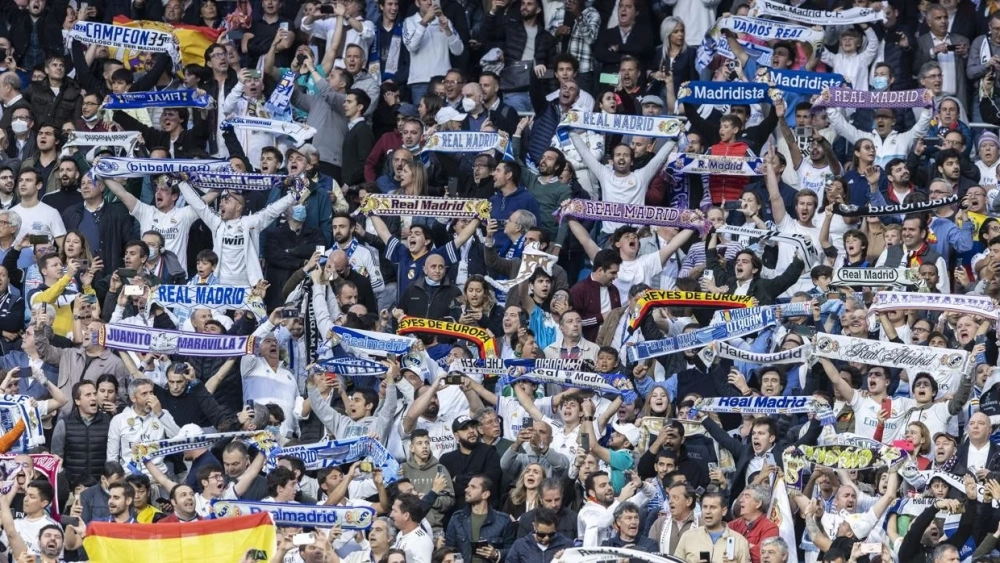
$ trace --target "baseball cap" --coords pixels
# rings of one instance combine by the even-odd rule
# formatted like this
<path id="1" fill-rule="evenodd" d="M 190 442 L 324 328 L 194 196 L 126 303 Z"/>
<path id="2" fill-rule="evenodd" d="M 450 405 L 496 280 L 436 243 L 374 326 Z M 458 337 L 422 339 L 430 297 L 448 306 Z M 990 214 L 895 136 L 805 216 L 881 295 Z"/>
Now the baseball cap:
<path id="1" fill-rule="evenodd" d="M 661 98 L 657 96 L 650 95 L 642 97 L 641 101 L 641 105 L 652 104 L 656 105 L 662 108 L 666 105 Z"/>
<path id="2" fill-rule="evenodd" d="M 395 113 L 411 118 L 419 118 L 419 115 L 417 109 L 413 104 L 407 103 L 401 103 L 397 109 Z"/>
<path id="3" fill-rule="evenodd" d="M 452 430 L 457 431 L 462 430 L 470 426 L 478 426 L 479 422 L 472 418 L 466 415 L 461 415 L 454 420 L 452 424 Z"/>
<path id="4" fill-rule="evenodd" d="M 633 447 L 637 447 L 641 439 L 641 431 L 634 424 L 629 423 L 625 424 L 613 424 L 613 430 L 626 437 Z"/>
<path id="5" fill-rule="evenodd" d="M 958 443 L 957 438 L 949 433 L 945 432 L 937 432 L 933 437 L 933 441 L 936 442 L 939 437 L 944 437 L 953 442 L 957 447 Z"/>
<path id="6" fill-rule="evenodd" d="M 201 427 L 196 424 L 190 423 L 192 424 L 187 424 L 180 428 L 176 438 L 187 438 L 198 437 L 203 435 L 203 431 Z"/>
<path id="7" fill-rule="evenodd" d="M 439 110 L 435 116 L 435 121 L 438 125 L 442 125 L 450 121 L 463 121 L 467 116 L 467 114 L 458 112 L 456 109 L 449 107 L 445 107 Z"/>

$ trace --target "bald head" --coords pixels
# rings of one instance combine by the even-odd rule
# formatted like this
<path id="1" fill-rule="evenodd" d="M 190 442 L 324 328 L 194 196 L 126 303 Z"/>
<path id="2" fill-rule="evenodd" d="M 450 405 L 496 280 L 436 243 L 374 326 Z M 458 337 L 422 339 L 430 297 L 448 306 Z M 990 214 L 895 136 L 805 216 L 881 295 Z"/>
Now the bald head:
<path id="1" fill-rule="evenodd" d="M 967 424 L 967 434 L 969 439 L 974 445 L 981 446 L 988 442 L 991 430 L 991 425 L 990 418 L 985 414 L 980 411 L 976 411 L 970 418 Z"/>
<path id="2" fill-rule="evenodd" d="M 446 271 L 444 258 L 440 255 L 436 254 L 432 254 L 426 258 L 423 269 L 426 280 L 435 285 L 441 282 L 445 275 Z"/>
<path id="3" fill-rule="evenodd" d="M 334 267 L 338 273 L 345 272 L 347 271 L 349 260 L 345 251 L 338 249 L 332 252 L 329 259 L 330 259 Z"/>

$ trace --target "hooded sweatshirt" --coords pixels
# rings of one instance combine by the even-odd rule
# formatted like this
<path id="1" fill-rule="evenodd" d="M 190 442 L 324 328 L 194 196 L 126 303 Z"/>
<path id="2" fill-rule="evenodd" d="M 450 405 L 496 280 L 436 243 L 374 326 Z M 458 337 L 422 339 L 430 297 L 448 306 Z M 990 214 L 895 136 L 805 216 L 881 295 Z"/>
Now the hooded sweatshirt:
<path id="1" fill-rule="evenodd" d="M 455 500 L 455 496 L 452 477 L 436 457 L 432 454 L 426 462 L 420 464 L 411 453 L 403 466 L 406 478 L 410 481 L 417 492 L 424 495 L 430 491 L 434 480 L 440 470 L 447 475 L 447 484 L 445 490 L 440 492 L 432 506 L 432 510 L 427 513 L 426 518 L 436 533 L 442 530 L 444 514 L 451 510 Z"/>

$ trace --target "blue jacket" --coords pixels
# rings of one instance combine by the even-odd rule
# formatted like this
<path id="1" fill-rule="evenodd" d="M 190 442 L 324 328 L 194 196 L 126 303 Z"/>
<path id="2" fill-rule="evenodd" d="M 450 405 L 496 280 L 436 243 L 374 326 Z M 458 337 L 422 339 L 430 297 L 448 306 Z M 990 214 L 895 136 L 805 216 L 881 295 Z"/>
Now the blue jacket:
<path id="1" fill-rule="evenodd" d="M 547 549 L 544 552 L 540 550 L 533 534 L 530 534 L 520 538 L 514 543 L 507 554 L 506 563 L 550 563 L 557 553 L 565 549 L 573 547 L 573 541 L 569 539 L 565 536 L 557 533 L 553 538 Z"/>
<path id="2" fill-rule="evenodd" d="M 512 524 L 509 516 L 505 513 L 490 508 L 480 531 L 479 540 L 488 542 L 493 547 L 501 551 L 501 559 L 503 559 L 514 542 L 515 528 Z M 472 561 L 472 548 L 471 507 L 467 507 L 462 510 L 454 513 L 447 527 L 445 541 L 446 545 L 460 550 L 464 561 Z"/>
<path id="3" fill-rule="evenodd" d="M 323 237 L 327 248 L 332 247 L 332 219 L 333 211 L 330 199 L 330 192 L 332 188 L 332 179 L 325 175 L 320 174 L 316 181 L 317 189 L 306 201 L 305 205 L 307 214 L 304 224 L 319 231 Z M 272 188 L 267 203 L 268 205 L 277 201 L 286 194 L 284 188 Z M 264 248 L 263 240 L 260 248 Z"/>
<path id="4" fill-rule="evenodd" d="M 504 196 L 502 192 L 498 190 L 489 200 L 492 206 L 491 217 L 498 220 L 507 220 L 514 211 L 523 210 L 529 211 L 534 214 L 536 218 L 540 216 L 540 211 L 538 203 L 534 196 L 529 193 L 523 186 L 518 186 L 517 190 L 509 196 Z"/>

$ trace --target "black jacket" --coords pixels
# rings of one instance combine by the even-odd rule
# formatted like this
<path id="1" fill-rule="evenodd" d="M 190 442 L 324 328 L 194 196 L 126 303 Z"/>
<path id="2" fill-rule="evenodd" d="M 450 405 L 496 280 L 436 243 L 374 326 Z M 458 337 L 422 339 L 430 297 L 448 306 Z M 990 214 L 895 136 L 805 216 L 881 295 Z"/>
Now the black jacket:
<path id="1" fill-rule="evenodd" d="M 748 467 L 755 455 L 752 444 L 748 441 L 745 442 L 734 437 L 727 432 L 711 418 L 707 418 L 702 422 L 705 428 L 721 447 L 729 451 L 734 457 L 737 465 L 730 488 L 731 492 L 731 498 L 736 498 L 745 487 Z M 809 423 L 810 427 L 805 435 L 793 444 L 786 443 L 779 436 L 770 451 L 773 455 L 778 466 L 783 468 L 782 452 L 790 445 L 815 444 L 822 428 L 818 421 L 814 420 Z"/>
<path id="2" fill-rule="evenodd" d="M 638 59 L 641 64 L 640 71 L 649 68 L 653 60 L 654 48 L 656 42 L 652 31 L 648 25 L 643 25 L 637 21 L 628 35 L 626 41 L 622 41 L 621 31 L 619 27 L 601 30 L 595 42 L 593 50 L 594 58 L 602 64 L 602 73 L 613 72 L 617 70 L 622 56 L 629 55 Z"/>
<path id="3" fill-rule="evenodd" d="M 772 305 L 780 295 L 797 282 L 805 266 L 804 262 L 800 258 L 796 257 L 788 268 L 775 278 L 767 279 L 757 275 L 750 282 L 747 294 L 756 298 L 760 305 Z M 706 268 L 714 272 L 716 286 L 721 286 L 725 285 L 729 287 L 731 292 L 735 291 L 737 284 L 734 268 L 728 267 L 724 268 L 720 263 L 717 250 L 708 248 L 708 242 L 706 242 Z"/>
<path id="4" fill-rule="evenodd" d="M 19 67 L 23 67 L 31 36 L 35 33 L 46 58 L 53 55 L 64 55 L 62 28 L 69 0 L 56 0 L 50 4 L 37 21 L 33 21 L 29 11 L 21 8 L 12 0 L 3 0 L 0 4 L 0 12 L 6 20 L 9 31 L 5 34 L 14 48 L 15 59 Z M 44 64 L 44 59 L 32 64 Z M 36 123 L 40 122 L 36 115 Z M 29 74 L 32 69 L 28 68 Z"/>
<path id="5" fill-rule="evenodd" d="M 66 76 L 58 95 L 54 94 L 47 78 L 39 83 L 32 83 L 23 91 L 22 95 L 31 108 L 35 123 L 45 123 L 54 125 L 61 128 L 62 124 L 73 119 L 81 114 L 82 102 L 82 92 L 74 80 Z"/>
<path id="6" fill-rule="evenodd" d="M 556 526 L 556 532 L 567 537 L 576 537 L 578 534 L 578 516 L 577 512 L 565 506 L 563 506 L 558 513 L 559 520 Z M 532 536 L 533 532 L 533 526 L 535 515 L 537 509 L 533 509 L 525 513 L 518 519 L 516 528 L 515 537 L 519 539 L 525 536 Z"/>
<path id="7" fill-rule="evenodd" d="M 422 318 L 441 319 L 448 317 L 458 318 L 457 309 L 457 301 L 462 295 L 461 290 L 450 282 L 447 277 L 442 279 L 440 286 L 431 287 L 426 284 L 426 277 L 421 277 L 420 279 L 409 285 L 401 297 L 400 306 L 408 316 L 413 316 Z"/>
<path id="8" fill-rule="evenodd" d="M 212 396 L 201 382 L 193 382 L 181 397 L 174 397 L 168 390 L 158 385 L 154 385 L 154 393 L 165 409 L 170 412 L 178 426 L 183 426 L 187 424 L 195 424 L 202 427 L 223 427 L 227 419 L 234 418 L 233 413 L 220 405 Z"/>
<path id="9" fill-rule="evenodd" d="M 264 252 L 266 259 L 265 277 L 270 284 L 266 296 L 267 307 L 271 308 L 282 304 L 281 291 L 294 272 L 302 268 L 312 255 L 317 245 L 323 245 L 323 239 L 318 231 L 303 224 L 298 233 L 292 231 L 287 220 L 282 216 L 262 233 Z"/>
<path id="10" fill-rule="evenodd" d="M 76 80 L 81 89 L 93 93 L 98 93 L 101 99 L 111 93 L 103 76 L 95 75 L 86 61 L 85 54 L 86 48 L 79 41 L 73 41 L 71 49 L 73 66 L 76 71 Z M 169 55 L 165 53 L 160 53 L 153 56 L 155 61 L 152 69 L 136 79 L 130 88 L 132 92 L 148 91 L 158 82 L 161 75 L 171 67 L 172 61 Z M 62 40 L 61 31 L 59 32 L 60 49 Z M 60 16 L 60 29 L 62 22 L 63 16 Z M 146 144 L 147 147 L 157 146 Z"/>
<path id="11" fill-rule="evenodd" d="M 933 553 L 935 548 L 928 548 L 922 542 L 923 534 L 936 517 L 938 509 L 932 505 L 926 508 L 917 518 L 913 520 L 898 550 L 898 560 L 916 563 L 933 563 Z M 962 498 L 965 510 L 961 517 L 958 529 L 948 538 L 941 541 L 938 545 L 949 544 L 960 550 L 974 532 L 977 519 L 983 510 L 982 503 Z"/>
<path id="12" fill-rule="evenodd" d="M 503 475 L 500 465 L 500 459 L 499 455 L 494 447 L 478 442 L 468 455 L 463 454 L 459 448 L 441 455 L 440 462 L 454 478 L 454 491 L 464 491 L 472 477 L 480 475 L 486 475 L 494 485 L 491 494 L 492 505 L 498 505 L 500 497 L 500 485 Z M 454 507 L 455 511 L 461 510 L 467 506 L 464 499 L 464 494 L 458 494 L 456 498 Z"/>
<path id="13" fill-rule="evenodd" d="M 146 126 L 123 111 L 113 111 L 113 120 L 120 125 L 125 131 L 137 131 L 141 133 L 146 147 L 164 147 L 169 150 L 172 158 L 183 158 L 197 150 L 204 150 L 208 137 L 208 131 L 207 122 L 194 120 L 194 129 L 182 130 L 176 141 L 172 143 L 170 134 L 156 127 Z"/>
<path id="14" fill-rule="evenodd" d="M 84 422 L 78 410 L 74 408 L 72 412 L 59 423 L 65 424 L 65 438 L 63 456 L 64 469 L 70 479 L 77 479 L 85 475 L 92 477 L 96 480 L 100 479 L 106 459 L 106 447 L 111 419 L 109 415 L 99 410 L 89 425 Z"/>
<path id="15" fill-rule="evenodd" d="M 197 111 L 193 112 L 193 122 L 196 129 L 207 131 L 207 151 L 211 154 L 216 154 L 224 140 L 217 138 L 215 124 L 218 119 L 218 113 L 224 97 L 220 99 L 219 84 L 210 74 L 207 79 L 202 81 L 198 86 L 218 102 L 214 108 L 205 112 Z M 224 83 L 224 94 L 228 94 L 236 85 L 239 81 L 236 71 L 228 69 L 226 79 Z"/>
<path id="16" fill-rule="evenodd" d="M 487 43 L 487 47 L 501 47 L 505 61 L 512 62 L 520 61 L 526 47 L 527 35 L 519 9 L 509 10 L 505 15 L 500 14 L 494 15 L 486 14 L 483 21 L 483 33 Z M 544 19 L 539 12 L 537 19 L 539 28 L 535 37 L 534 65 L 545 65 L 551 68 L 553 58 L 555 54 L 555 39 L 548 31 L 544 30 Z"/>
<path id="17" fill-rule="evenodd" d="M 375 144 L 375 137 L 371 127 L 366 122 L 359 122 L 348 130 L 344 138 L 342 168 L 342 183 L 345 187 L 358 185 L 364 182 L 364 162 L 370 153 Z"/>
<path id="18" fill-rule="evenodd" d="M 134 238 L 137 229 L 135 221 L 123 204 L 118 202 L 110 203 L 105 202 L 99 211 L 98 229 L 100 236 L 100 248 L 96 250 L 104 265 L 104 272 L 112 272 L 122 266 L 125 244 Z M 84 216 L 84 203 L 81 202 L 68 208 L 61 216 L 67 231 L 78 230 Z"/>

